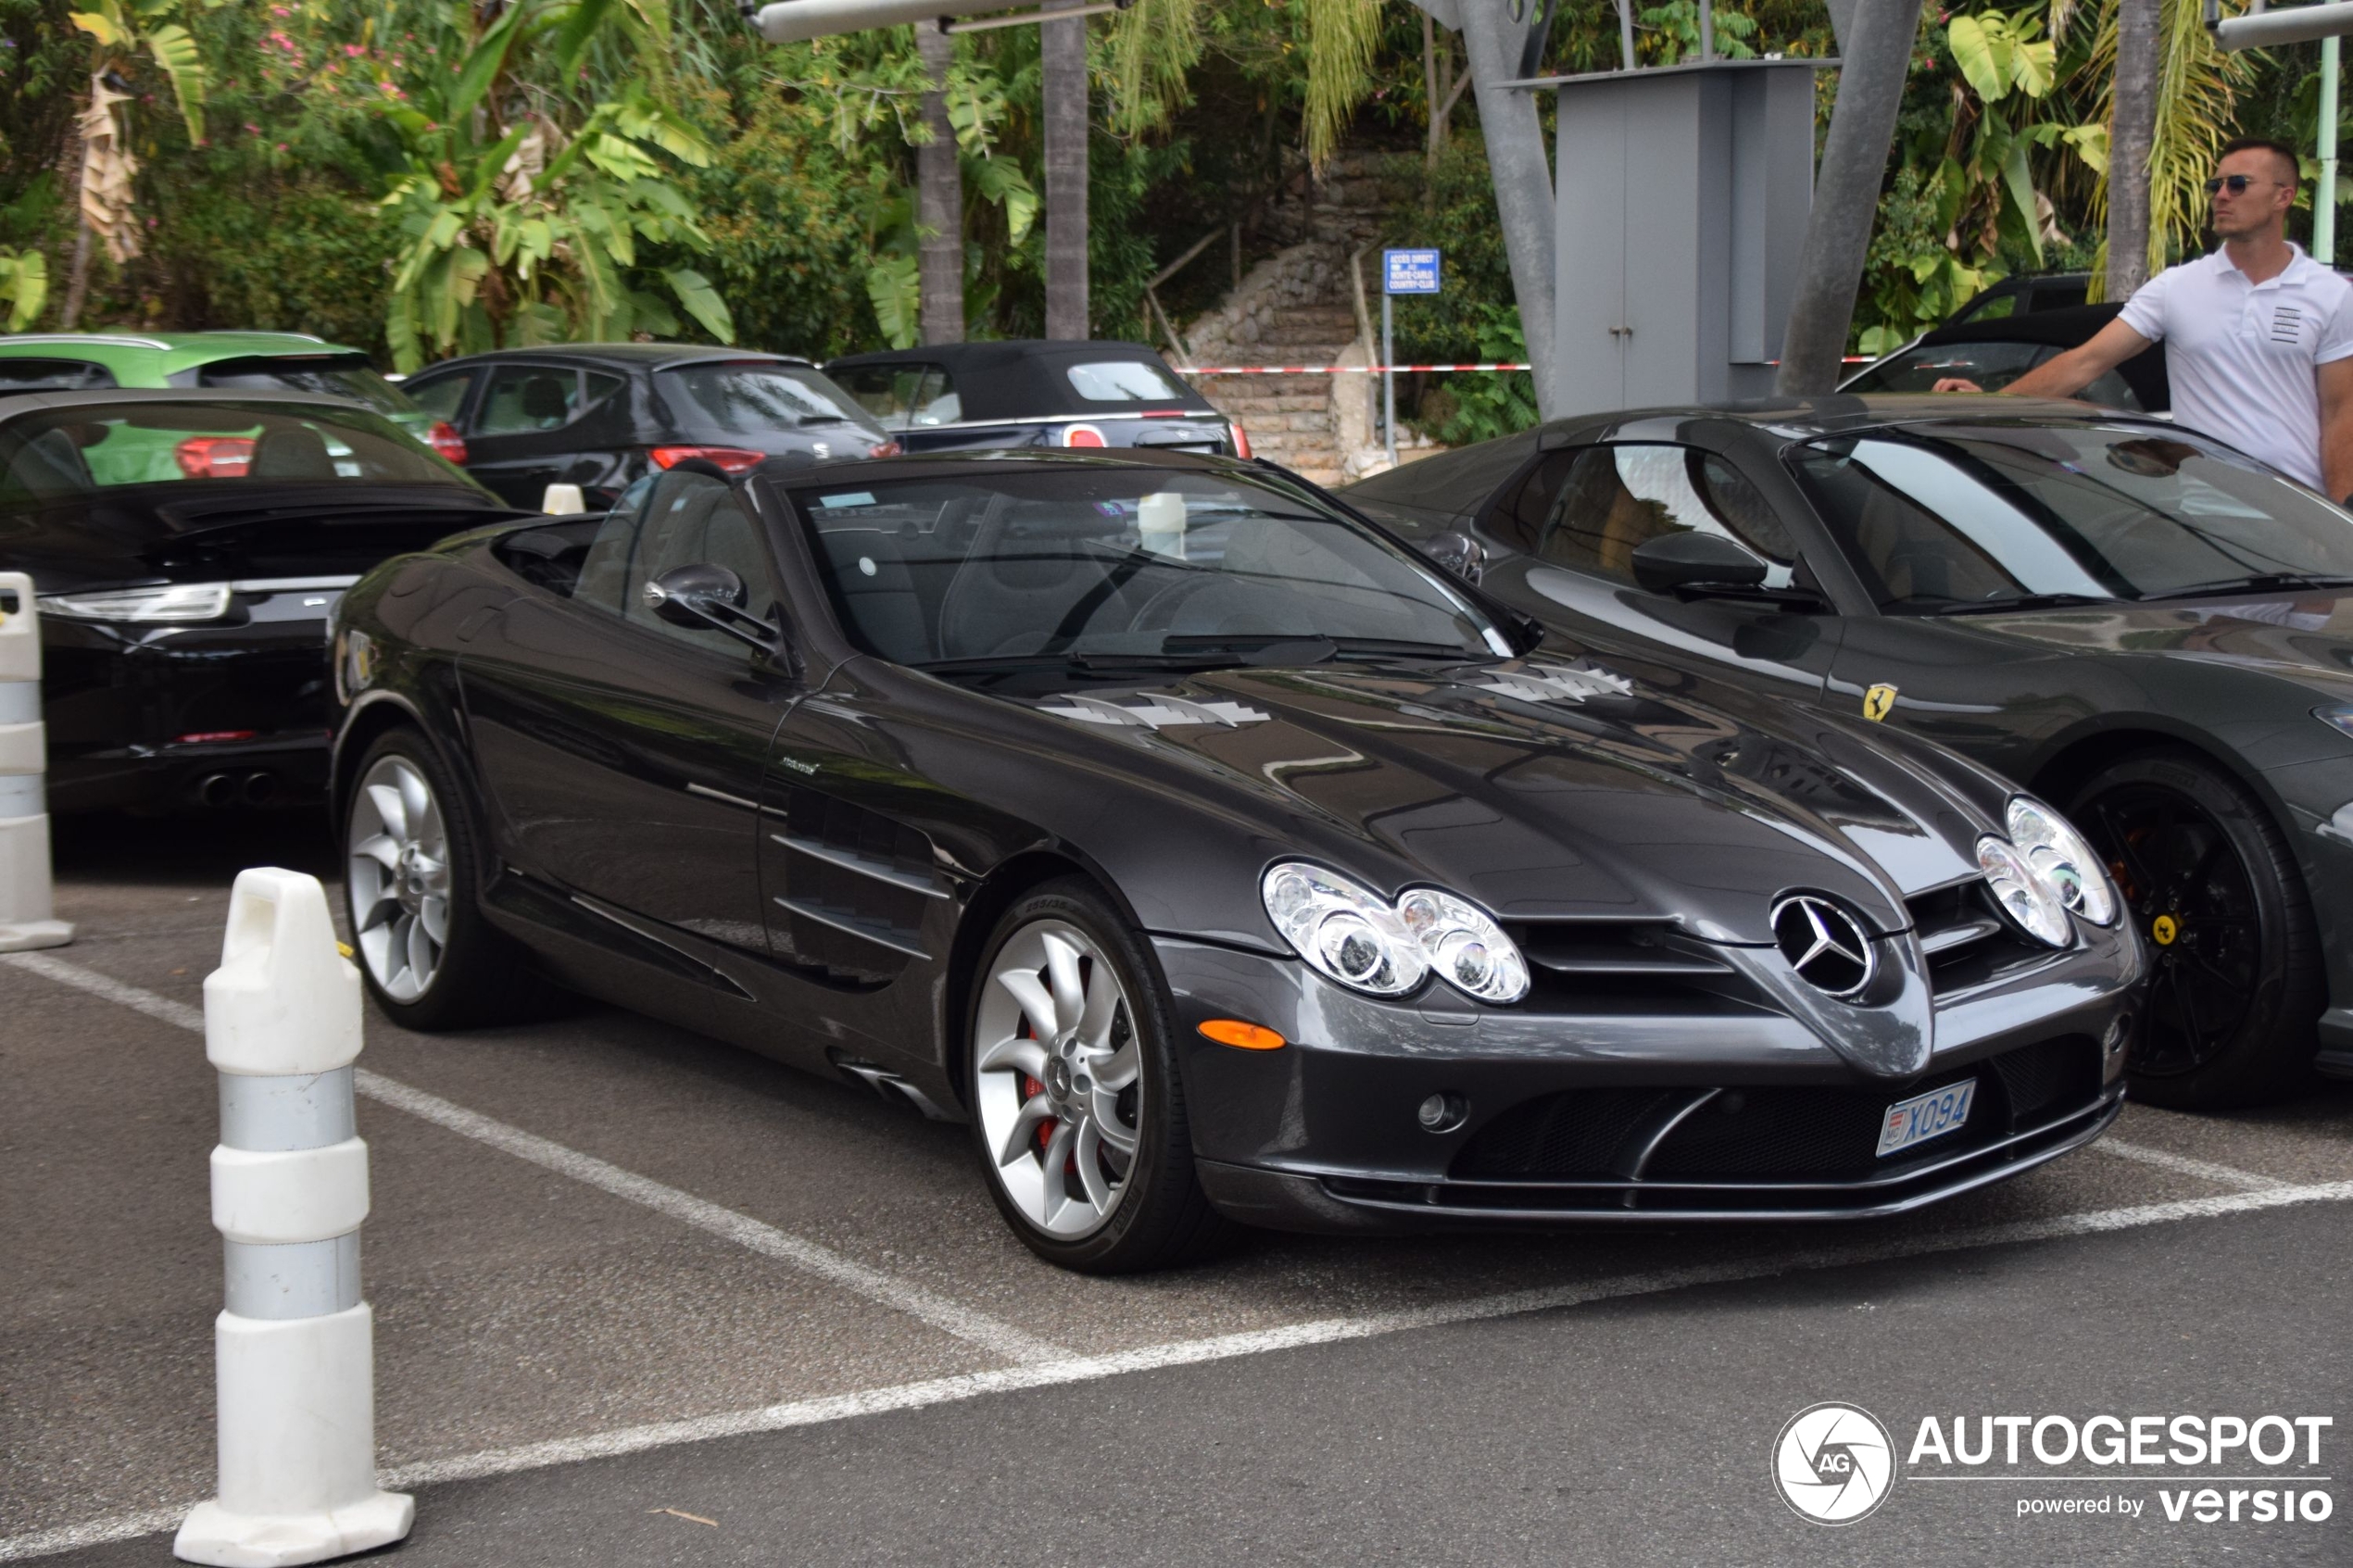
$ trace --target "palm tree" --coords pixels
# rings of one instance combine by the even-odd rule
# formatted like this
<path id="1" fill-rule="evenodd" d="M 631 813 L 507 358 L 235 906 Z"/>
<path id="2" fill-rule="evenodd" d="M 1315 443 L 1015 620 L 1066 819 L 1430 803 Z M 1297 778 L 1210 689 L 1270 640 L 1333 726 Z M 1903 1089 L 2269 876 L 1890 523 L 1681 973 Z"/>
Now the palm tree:
<path id="1" fill-rule="evenodd" d="M 1089 94 L 1087 23 L 1084 18 L 1057 19 L 1051 17 L 1040 25 L 1041 84 L 1045 175 L 1046 244 L 1046 336 L 1057 339 L 1083 339 L 1089 336 L 1088 197 L 1088 174 Z M 1081 0 L 1047 0 L 1049 13 L 1079 4 Z"/>
<path id="2" fill-rule="evenodd" d="M 954 52 L 953 41 L 935 25 L 918 22 L 914 31 L 926 78 L 922 114 L 930 137 L 916 147 L 920 337 L 925 344 L 961 342 L 964 336 L 963 214 L 963 207 L 958 143 L 946 107 L 946 89 Z"/>
<path id="3" fill-rule="evenodd" d="M 122 107 L 133 99 L 123 73 L 143 51 L 163 71 L 192 142 L 201 141 L 207 74 L 195 41 L 185 27 L 170 19 L 178 7 L 173 0 L 97 0 L 94 9 L 69 13 L 71 24 L 93 38 L 89 94 L 77 119 L 81 140 L 80 215 L 60 325 L 71 331 L 86 299 L 92 240 L 103 240 L 110 259 L 120 266 L 141 253 L 131 183 L 138 165 L 128 150 L 129 117 Z"/>
<path id="4" fill-rule="evenodd" d="M 2105 292 L 2109 299 L 2126 299 L 2150 275 L 2150 168 L 2158 115 L 2158 77 L 2163 52 L 2160 46 L 2162 0 L 2117 0 L 2109 135 Z"/>
<path id="5" fill-rule="evenodd" d="M 2236 121 L 2238 96 L 2253 81 L 2253 63 L 2247 56 L 2217 50 L 2204 26 L 2203 0 L 2104 0 L 2095 44 L 2084 69 L 2097 88 L 2098 106 L 2112 127 L 2108 171 L 2095 198 L 2104 219 L 2118 195 L 2147 202 L 2140 274 L 2144 278 L 2200 246 L 2208 209 L 2203 184 Z M 2116 155 L 2120 96 L 2144 80 L 2150 85 L 2150 132 L 2142 179 L 2118 178 L 2133 166 Z M 2128 19 L 2138 28 L 2140 10 L 2154 11 L 2151 44 L 2155 65 L 2128 70 L 2124 31 Z M 2106 278 L 2120 277 L 2112 226 Z"/>

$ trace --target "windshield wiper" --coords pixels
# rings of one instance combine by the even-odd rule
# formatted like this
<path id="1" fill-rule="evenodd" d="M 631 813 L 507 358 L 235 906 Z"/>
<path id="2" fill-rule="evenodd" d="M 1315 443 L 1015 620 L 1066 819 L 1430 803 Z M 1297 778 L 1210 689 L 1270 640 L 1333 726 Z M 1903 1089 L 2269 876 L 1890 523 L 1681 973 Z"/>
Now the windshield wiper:
<path id="1" fill-rule="evenodd" d="M 1290 665 L 1324 662 L 1336 658 L 1353 657 L 1438 659 L 1465 661 L 1492 658 L 1487 650 L 1467 648 L 1460 645 L 1405 639 L 1392 639 L 1311 633 L 1267 634 L 1181 634 L 1164 637 L 1162 651 L 1170 655 L 1215 649 L 1253 650 L 1243 662 L 1253 664 Z"/>
<path id="2" fill-rule="evenodd" d="M 2192 585 L 2160 594 L 2142 596 L 2146 600 L 2166 600 L 2245 592 L 2262 592 L 2302 589 L 2322 589 L 2353 587 L 2353 576 L 2275 572 L 2257 574 Z"/>
<path id="3" fill-rule="evenodd" d="M 2050 592 L 1970 601 L 1958 601 L 1938 607 L 1926 612 L 1937 616 L 1949 616 L 1972 613 L 2111 604 L 2118 602 L 2113 596 L 2068 592 Z"/>

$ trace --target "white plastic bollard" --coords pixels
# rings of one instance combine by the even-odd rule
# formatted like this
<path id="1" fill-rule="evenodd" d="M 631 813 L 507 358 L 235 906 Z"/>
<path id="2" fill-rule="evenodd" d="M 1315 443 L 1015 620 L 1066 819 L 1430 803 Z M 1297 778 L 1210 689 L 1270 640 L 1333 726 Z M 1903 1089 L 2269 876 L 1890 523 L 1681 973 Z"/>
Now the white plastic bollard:
<path id="1" fill-rule="evenodd" d="M 53 918 L 50 824 L 45 807 L 45 738 L 42 705 L 42 665 L 37 603 L 31 578 L 20 572 L 0 572 L 0 952 L 57 947 L 71 941 L 73 925 Z"/>
<path id="2" fill-rule="evenodd" d="M 360 976 L 339 950 L 324 890 L 314 877 L 275 868 L 244 871 L 234 885 L 220 967 L 205 980 L 207 1057 L 220 1073 L 221 1140 L 210 1158 L 213 1223 L 224 1237 L 225 1309 L 216 1321 L 219 1496 L 190 1512 L 172 1547 L 180 1560 L 231 1568 L 317 1563 L 405 1538 L 414 1519 L 411 1497 L 379 1490 L 374 1469 L 371 1312 L 359 1295 L 359 1230 L 370 1208 L 366 1146 L 355 1134 L 353 1063 L 361 1047 Z"/>

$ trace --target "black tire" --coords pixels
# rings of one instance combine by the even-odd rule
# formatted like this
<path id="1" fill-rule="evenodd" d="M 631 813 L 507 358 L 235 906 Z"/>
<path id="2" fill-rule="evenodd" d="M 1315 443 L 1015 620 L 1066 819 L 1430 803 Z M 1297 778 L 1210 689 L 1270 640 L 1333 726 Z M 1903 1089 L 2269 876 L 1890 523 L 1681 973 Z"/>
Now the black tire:
<path id="1" fill-rule="evenodd" d="M 2264 1103 L 2296 1091 L 2311 1074 L 2326 990 L 2317 924 L 2303 878 L 2281 829 L 2251 791 L 2207 759 L 2185 749 L 2133 755 L 2104 769 L 2076 791 L 2068 812 L 2106 861 L 2152 955 L 2153 976 L 2142 1027 L 2128 1061 L 2132 1096 L 2143 1102 L 2180 1110 L 2208 1110 Z"/>
<path id="2" fill-rule="evenodd" d="M 409 1030 L 438 1032 L 514 1022 L 538 1014 L 550 1001 L 551 987 L 529 967 L 523 947 L 485 921 L 476 897 L 484 863 L 484 838 L 468 799 L 421 731 L 406 726 L 387 732 L 368 746 L 350 774 L 353 784 L 338 812 L 339 847 L 344 857 L 346 893 L 358 963 L 371 995 L 388 1018 Z M 411 987 L 387 982 L 375 936 L 385 899 L 367 899 L 367 872 L 357 864 L 356 838 L 377 810 L 366 797 L 369 781 L 395 763 L 412 771 L 431 793 L 447 851 L 443 876 L 447 916 L 438 961 L 426 980 Z"/>
<path id="3" fill-rule="evenodd" d="M 1203 1258 L 1229 1240 L 1235 1228 L 1212 1208 L 1198 1181 L 1187 1110 L 1174 1047 L 1175 1026 L 1165 984 L 1147 946 L 1092 884 L 1075 877 L 1043 884 L 1017 900 L 1000 919 L 984 950 L 965 1012 L 964 1070 L 975 1148 L 989 1193 L 1016 1236 L 1043 1260 L 1076 1272 L 1108 1274 L 1156 1270 Z M 1115 1012 L 1106 1038 L 1134 1041 L 1138 1059 L 1132 1130 L 1136 1143 L 1114 1204 L 1091 1235 L 1053 1235 L 1009 1189 L 1009 1173 L 1027 1152 L 1000 1163 L 992 1141 L 988 1106 L 1010 1090 L 1018 1104 L 1044 1092 L 1040 1081 L 1018 1071 L 984 1070 L 984 1021 L 1001 1014 L 1004 1004 L 985 1005 L 1004 961 L 1020 967 L 1020 953 L 1006 959 L 1011 944 L 1073 929 L 1092 947 L 1087 961 L 1107 960 L 1118 985 L 1132 1035 L 1121 1035 Z M 1076 1155 L 1050 1173 L 1046 1157 L 1063 1122 L 1049 1118 L 1030 1130 L 1040 1135 L 1033 1179 L 1080 1195 Z"/>

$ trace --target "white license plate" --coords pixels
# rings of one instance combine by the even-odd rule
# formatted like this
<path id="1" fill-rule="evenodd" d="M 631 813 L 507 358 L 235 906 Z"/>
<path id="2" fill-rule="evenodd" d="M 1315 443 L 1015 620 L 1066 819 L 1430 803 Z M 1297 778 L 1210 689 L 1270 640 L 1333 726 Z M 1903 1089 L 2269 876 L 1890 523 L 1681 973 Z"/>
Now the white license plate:
<path id="1" fill-rule="evenodd" d="M 1970 1110 L 1977 1080 L 1973 1079 L 1890 1105 L 1883 1118 L 1877 1153 L 1882 1158 L 1954 1131 L 1964 1125 Z"/>

